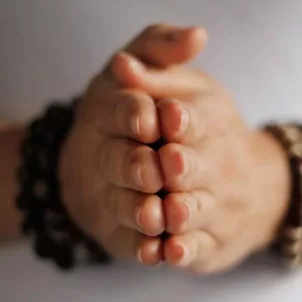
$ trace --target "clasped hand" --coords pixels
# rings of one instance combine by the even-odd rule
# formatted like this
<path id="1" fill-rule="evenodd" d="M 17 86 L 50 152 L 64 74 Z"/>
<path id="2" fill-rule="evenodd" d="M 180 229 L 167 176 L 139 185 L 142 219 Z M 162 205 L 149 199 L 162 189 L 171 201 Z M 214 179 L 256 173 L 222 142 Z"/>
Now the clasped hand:
<path id="1" fill-rule="evenodd" d="M 158 25 L 147 28 L 125 47 L 114 55 L 102 72 L 93 79 L 82 98 L 73 128 L 63 148 L 60 164 L 60 177 L 64 202 L 70 214 L 79 226 L 117 258 L 136 259 L 147 265 L 155 265 L 164 260 L 171 265 L 196 271 L 201 274 L 213 273 L 231 268 L 254 252 L 265 248 L 274 240 L 277 229 L 285 213 L 288 200 L 289 180 L 285 156 L 276 142 L 266 133 L 250 129 L 237 109 L 233 99 L 223 87 L 203 71 L 183 66 L 203 50 L 207 42 L 206 30 L 199 28 L 181 28 L 165 25 Z M 157 151 L 148 146 L 160 138 L 164 136 L 166 144 Z M 163 188 L 169 193 L 163 200 L 155 194 Z M 164 231 L 171 234 L 168 240 L 162 241 L 159 235 Z"/>

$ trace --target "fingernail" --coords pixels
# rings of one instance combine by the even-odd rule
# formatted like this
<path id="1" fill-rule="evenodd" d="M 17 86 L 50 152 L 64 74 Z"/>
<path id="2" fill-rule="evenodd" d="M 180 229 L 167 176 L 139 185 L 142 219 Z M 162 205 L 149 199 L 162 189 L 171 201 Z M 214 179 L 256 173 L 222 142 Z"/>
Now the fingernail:
<path id="1" fill-rule="evenodd" d="M 181 118 L 179 132 L 182 133 L 185 131 L 189 123 L 189 115 L 187 110 L 183 108 L 182 110 L 181 108 Z"/>
<path id="2" fill-rule="evenodd" d="M 176 259 L 177 257 L 178 263 L 176 265 L 179 267 L 186 267 L 188 265 L 189 261 L 189 257 L 187 249 L 182 245 L 180 244 L 176 244 L 175 247 L 176 255 Z"/>
<path id="3" fill-rule="evenodd" d="M 142 256 L 142 250 L 143 249 L 139 248 L 137 254 L 137 258 L 140 263 L 143 263 Z"/>
<path id="4" fill-rule="evenodd" d="M 142 187 L 144 185 L 142 177 L 142 170 L 141 165 L 137 164 L 136 163 L 133 167 L 133 171 L 132 173 L 134 181 L 137 186 Z"/>
<path id="5" fill-rule="evenodd" d="M 188 223 L 191 220 L 192 216 L 192 212 L 190 207 L 184 202 L 180 202 L 181 212 L 182 210 L 183 214 L 182 216 L 184 217 L 184 223 Z"/>
<path id="6" fill-rule="evenodd" d="M 144 233 L 143 230 L 141 222 L 141 217 L 143 210 L 144 209 L 139 208 L 137 211 L 136 216 L 135 214 L 136 218 L 135 216 L 136 220 L 137 228 L 140 233 Z"/>
<path id="7" fill-rule="evenodd" d="M 191 166 L 191 162 L 190 155 L 185 152 L 183 152 L 179 151 L 178 157 L 179 157 L 181 165 L 179 167 L 178 173 L 183 176 L 185 176 L 189 171 Z"/>
<path id="8" fill-rule="evenodd" d="M 140 134 L 140 120 L 139 116 L 135 116 L 137 117 L 133 117 L 131 120 L 131 130 L 133 134 L 138 135 Z"/>
<path id="9" fill-rule="evenodd" d="M 180 149 L 173 154 L 173 155 L 168 158 L 167 157 L 167 161 L 168 165 L 167 165 L 169 173 L 175 176 L 182 176 L 186 175 L 189 171 L 190 167 L 190 160 L 188 159 L 188 155 L 183 153 Z"/>

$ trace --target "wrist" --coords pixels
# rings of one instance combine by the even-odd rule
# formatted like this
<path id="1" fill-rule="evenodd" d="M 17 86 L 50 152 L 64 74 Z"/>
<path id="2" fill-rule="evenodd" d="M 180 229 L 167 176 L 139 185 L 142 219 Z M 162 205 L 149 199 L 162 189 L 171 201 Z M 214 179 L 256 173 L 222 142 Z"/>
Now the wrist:
<path id="1" fill-rule="evenodd" d="M 20 237 L 20 231 L 19 227 L 22 216 L 16 208 L 14 202 L 17 192 L 17 183 L 15 175 L 20 163 L 19 148 L 25 132 L 22 126 L 10 123 L 9 125 L 8 122 L 5 126 L 0 128 L 0 167 L 1 165 L 0 174 L 0 180 L 1 184 L 0 191 L 0 241 L 11 240 Z"/>
<path id="2" fill-rule="evenodd" d="M 290 172 L 290 199 L 286 215 L 280 228 L 280 231 L 274 245 L 276 251 L 288 267 L 295 268 L 299 267 L 302 263 L 302 213 L 302 172 L 301 168 L 302 162 L 302 128 L 300 123 L 285 123 L 283 124 L 269 124 L 265 126 L 265 130 L 269 133 L 279 142 L 286 154 Z"/>
<path id="3" fill-rule="evenodd" d="M 79 263 L 78 258 L 78 254 L 79 250 L 84 250 L 85 254 L 81 261 L 98 262 L 108 262 L 108 256 L 98 247 L 96 243 L 83 233 L 70 217 L 66 210 L 61 198 L 61 187 L 59 181 L 58 173 L 60 158 L 60 154 L 65 141 L 73 125 L 75 102 L 69 104 L 51 104 L 43 114 L 28 125 L 25 137 L 22 142 L 21 147 L 21 164 L 18 170 L 19 190 L 16 200 L 16 204 L 24 216 L 22 227 L 23 232 L 32 238 L 34 250 L 39 257 L 51 260 L 61 268 L 65 269 L 70 268 Z"/>
<path id="4" fill-rule="evenodd" d="M 264 189 L 269 195 L 264 198 L 268 198 L 273 199 L 273 207 L 269 210 L 270 217 L 267 217 L 268 223 L 267 237 L 264 248 L 265 248 L 273 243 L 279 235 L 279 232 L 287 215 L 290 204 L 291 194 L 291 171 L 287 153 L 277 139 L 267 131 L 262 130 L 253 132 L 252 139 L 255 152 L 258 158 L 259 171 L 265 178 L 265 183 L 268 187 Z"/>

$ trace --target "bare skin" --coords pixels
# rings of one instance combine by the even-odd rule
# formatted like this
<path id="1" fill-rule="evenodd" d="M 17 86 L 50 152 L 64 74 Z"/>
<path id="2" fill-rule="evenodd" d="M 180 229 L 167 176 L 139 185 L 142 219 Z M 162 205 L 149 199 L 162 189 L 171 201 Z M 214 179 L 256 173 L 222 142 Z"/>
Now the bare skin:
<path id="1" fill-rule="evenodd" d="M 162 248 L 160 239 L 156 236 L 163 232 L 165 225 L 161 199 L 155 195 L 163 186 L 163 178 L 158 154 L 145 144 L 155 142 L 160 136 L 160 130 L 156 105 L 152 97 L 141 90 L 129 89 L 119 85 L 112 75 L 109 64 L 105 71 L 94 79 L 83 98 L 74 127 L 63 149 L 61 161 L 60 177 L 63 190 L 63 198 L 70 213 L 77 223 L 89 234 L 117 258 L 139 259 L 144 263 L 150 265 L 157 264 L 162 258 Z M 125 49 L 148 63 L 165 68 L 191 59 L 203 49 L 206 41 L 206 34 L 204 30 L 196 28 L 178 30 L 169 26 L 149 27 Z"/>
<path id="2" fill-rule="evenodd" d="M 164 259 L 172 265 L 190 269 L 201 274 L 205 274 L 226 270 L 242 261 L 251 254 L 267 247 L 274 239 L 288 206 L 290 182 L 289 169 L 284 151 L 270 135 L 249 128 L 239 113 L 231 97 L 217 82 L 204 72 L 181 67 L 173 67 L 163 71 L 149 68 L 127 53 L 120 53 L 114 58 L 112 68 L 115 75 L 121 83 L 129 87 L 143 90 L 159 101 L 158 106 L 162 133 L 168 143 L 159 150 L 159 155 L 163 172 L 165 190 L 171 193 L 163 201 L 167 231 L 174 235 L 164 244 Z"/>
<path id="3" fill-rule="evenodd" d="M 64 201 L 72 217 L 82 228 L 116 257 L 137 260 L 147 265 L 155 265 L 164 258 L 171 265 L 191 269 L 200 273 L 213 273 L 233 266 L 255 251 L 266 247 L 273 239 L 287 207 L 290 183 L 286 158 L 278 144 L 268 135 L 248 128 L 239 114 L 231 98 L 220 85 L 203 72 L 179 67 L 202 51 L 206 42 L 206 32 L 202 29 L 179 29 L 167 25 L 150 27 L 112 59 L 102 74 L 95 77 L 83 98 L 74 127 L 62 151 L 60 174 Z M 157 153 L 144 144 L 156 141 L 161 134 L 166 137 L 168 144 Z M 16 186 L 12 177 L 7 188 L 0 191 L 1 196 L 9 196 L 10 206 L 13 202 Z M 154 194 L 163 187 L 171 192 L 163 202 Z M 165 228 L 174 235 L 164 243 L 157 237 Z M 13 176 L 19 160 L 16 152 L 8 171 Z M 22 135 L 22 129 L 14 142 L 6 142 L 10 148 L 17 148 Z M 18 215 L 13 211 L 14 222 L 12 230 L 17 231 Z M 5 162 L 8 156 L 6 151 L 1 161 Z M 2 173 L 1 183 L 5 181 L 6 173 Z"/>
<path id="4" fill-rule="evenodd" d="M 146 235 L 158 235 L 164 228 L 162 205 L 161 200 L 153 194 L 163 186 L 162 176 L 158 154 L 144 144 L 156 141 L 160 136 L 156 108 L 153 99 L 142 91 L 126 89 L 120 86 L 111 75 L 109 68 L 105 68 L 103 73 L 96 76 L 89 86 L 80 106 L 75 124 L 62 151 L 60 174 L 64 201 L 73 218 L 85 231 L 117 257 L 131 259 L 144 258 L 145 264 L 156 264 L 161 258 L 159 238 L 151 238 Z M 204 30 L 196 28 L 184 29 L 163 25 L 159 27 L 148 27 L 123 49 L 143 60 L 162 68 L 187 61 L 195 56 L 203 49 L 206 42 L 206 34 Z M 2 161 L 6 162 L 9 157 L 9 166 L 1 176 L 1 184 L 5 184 L 0 191 L 3 209 L 2 230 L 2 238 L 11 238 L 18 234 L 20 216 L 13 206 L 17 188 L 14 176 L 20 160 L 17 152 L 24 130 L 20 129 L 15 140 L 10 127 L 9 138 L 3 133 Z M 7 178 L 8 171 L 11 177 Z"/>

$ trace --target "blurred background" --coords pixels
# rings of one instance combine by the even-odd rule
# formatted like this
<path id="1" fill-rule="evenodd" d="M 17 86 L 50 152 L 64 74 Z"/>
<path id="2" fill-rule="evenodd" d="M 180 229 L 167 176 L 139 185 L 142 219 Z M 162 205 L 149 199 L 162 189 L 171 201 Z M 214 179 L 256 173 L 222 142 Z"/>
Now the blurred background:
<path id="1" fill-rule="evenodd" d="M 204 68 L 224 84 L 233 95 L 241 110 L 251 124 L 256 125 L 269 119 L 290 119 L 302 117 L 302 56 L 302 2 L 298 0 L 186 0 L 155 0 L 151 1 L 141 0 L 50 0 L 0 0 L 0 118 L 25 121 L 36 113 L 52 98 L 66 99 L 83 90 L 90 78 L 99 71 L 109 56 L 130 38 L 150 23 L 164 22 L 179 25 L 202 25 L 208 29 L 210 38 L 207 51 L 192 63 Z M 154 270 L 123 264 L 108 268 L 84 268 L 69 274 L 61 274 L 51 267 L 34 259 L 26 244 L 19 243 L 0 248 L 0 302 L 19 301 L 27 302 L 50 301 L 106 301 L 143 302 L 158 300 L 218 302 L 223 301 L 302 301 L 302 273 L 284 274 L 272 265 L 253 261 L 226 275 L 207 279 L 194 277 L 164 268 Z"/>

